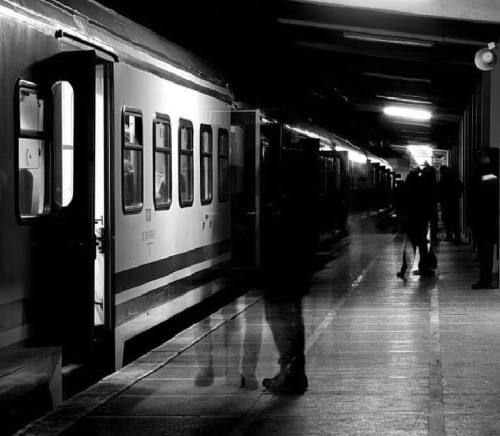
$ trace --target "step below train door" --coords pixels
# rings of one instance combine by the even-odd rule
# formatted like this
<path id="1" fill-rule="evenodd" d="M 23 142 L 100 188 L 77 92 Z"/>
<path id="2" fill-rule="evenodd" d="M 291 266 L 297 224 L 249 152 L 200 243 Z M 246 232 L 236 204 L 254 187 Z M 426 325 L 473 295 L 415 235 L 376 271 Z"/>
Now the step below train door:
<path id="1" fill-rule="evenodd" d="M 45 94 L 49 96 L 52 128 L 51 149 L 51 187 L 52 199 L 50 212 L 40 227 L 43 255 L 40 264 L 42 268 L 40 275 L 44 284 L 47 310 L 44 325 L 49 326 L 45 336 L 48 341 L 63 346 L 63 364 L 79 367 L 96 363 L 94 358 L 102 343 L 106 342 L 109 351 L 110 314 L 108 297 L 109 281 L 109 250 L 108 246 L 109 212 L 109 169 L 108 88 L 110 63 L 99 59 L 94 51 L 73 51 L 61 53 L 43 62 L 38 68 Z M 98 362 L 102 367 L 108 363 Z"/>

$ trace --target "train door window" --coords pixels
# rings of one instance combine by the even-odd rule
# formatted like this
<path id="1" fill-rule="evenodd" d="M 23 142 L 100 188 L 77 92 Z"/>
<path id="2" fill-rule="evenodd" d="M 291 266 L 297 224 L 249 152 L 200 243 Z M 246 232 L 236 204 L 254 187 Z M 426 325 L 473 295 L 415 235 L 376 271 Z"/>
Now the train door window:
<path id="1" fill-rule="evenodd" d="M 218 168 L 219 190 L 219 201 L 224 202 L 228 200 L 229 196 L 229 137 L 227 129 L 219 129 L 218 134 Z"/>
<path id="2" fill-rule="evenodd" d="M 122 190 L 124 213 L 136 213 L 142 210 L 143 202 L 143 141 L 142 114 L 139 110 L 128 108 L 124 108 L 122 122 L 122 136 L 123 140 L 122 157 Z"/>
<path id="3" fill-rule="evenodd" d="M 70 203 L 73 197 L 74 147 L 74 94 L 73 89 L 70 83 L 65 81 L 61 81 L 55 83 L 52 87 L 53 111 L 53 141 L 54 163 L 54 200 L 57 205 L 64 207 Z"/>
<path id="4" fill-rule="evenodd" d="M 32 218 L 46 214 L 50 211 L 48 190 L 49 182 L 48 178 L 49 170 L 44 124 L 44 115 L 45 104 L 39 93 L 37 86 L 33 83 L 20 80 L 18 84 L 18 123 L 16 127 L 17 135 L 17 154 L 18 172 L 17 177 L 18 193 L 17 197 L 19 214 L 21 219 Z"/>
<path id="5" fill-rule="evenodd" d="M 170 118 L 166 115 L 156 114 L 154 125 L 154 154 L 153 158 L 154 164 L 154 201 L 156 209 L 169 209 L 171 202 L 171 193 L 172 195 L 171 182 L 172 178 L 171 173 L 171 131 Z"/>
<path id="6" fill-rule="evenodd" d="M 179 154 L 179 201 L 181 207 L 192 206 L 194 197 L 193 188 L 193 179 L 194 175 L 193 166 L 193 126 L 191 122 L 187 120 L 181 119 L 180 121 L 178 134 Z"/>
<path id="7" fill-rule="evenodd" d="M 201 200 L 202 204 L 208 204 L 212 201 L 213 193 L 213 151 L 213 147 L 212 128 L 208 125 L 202 125 L 200 127 L 200 148 L 201 188 Z"/>

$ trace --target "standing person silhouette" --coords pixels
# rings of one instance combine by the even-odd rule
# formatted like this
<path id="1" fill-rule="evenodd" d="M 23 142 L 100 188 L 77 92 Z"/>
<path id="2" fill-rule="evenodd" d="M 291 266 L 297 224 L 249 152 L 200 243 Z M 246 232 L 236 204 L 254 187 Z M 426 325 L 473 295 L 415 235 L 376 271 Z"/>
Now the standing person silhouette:
<path id="1" fill-rule="evenodd" d="M 473 234 L 477 243 L 478 257 L 480 265 L 479 281 L 471 285 L 472 289 L 492 288 L 493 284 L 493 273 L 492 275 L 494 248 L 496 244 L 498 247 L 499 230 L 499 150 L 496 148 L 487 148 L 480 158 L 478 171 L 473 180 L 471 196 L 471 215 Z"/>
<path id="2" fill-rule="evenodd" d="M 451 242 L 460 243 L 459 218 L 459 210 L 460 198 L 463 192 L 463 185 L 452 169 L 445 165 L 440 166 L 440 172 L 439 193 L 442 217 L 446 231 L 446 241 Z"/>
<path id="3" fill-rule="evenodd" d="M 397 276 L 404 279 L 408 265 L 408 257 L 413 258 L 418 248 L 420 258 L 418 268 L 417 274 L 423 276 L 428 276 L 433 275 L 432 266 L 429 262 L 429 253 L 427 247 L 427 232 L 429 220 L 429 210 L 428 203 L 426 198 L 427 192 L 425 180 L 419 167 L 416 167 L 410 171 L 407 177 L 401 194 L 402 224 L 403 231 L 405 235 L 405 241 L 403 245 L 403 261 L 401 269 L 397 274 Z M 411 247 L 408 244 L 410 241 Z"/>

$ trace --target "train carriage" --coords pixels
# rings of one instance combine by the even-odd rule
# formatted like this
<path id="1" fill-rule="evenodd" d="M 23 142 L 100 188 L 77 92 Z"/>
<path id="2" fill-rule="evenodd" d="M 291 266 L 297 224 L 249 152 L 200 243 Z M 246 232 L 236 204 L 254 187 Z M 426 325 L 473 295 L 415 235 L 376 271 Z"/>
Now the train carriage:
<path id="1" fill-rule="evenodd" d="M 64 362 L 81 364 L 92 360 L 98 350 L 108 353 L 98 358 L 115 368 L 122 366 L 125 341 L 158 325 L 227 286 L 219 267 L 230 259 L 229 110 L 232 97 L 224 82 L 197 58 L 138 25 L 92 2 L 27 1 L 0 1 L 2 100 L 0 162 L 0 320 L 0 348 L 29 344 L 61 344 Z"/>

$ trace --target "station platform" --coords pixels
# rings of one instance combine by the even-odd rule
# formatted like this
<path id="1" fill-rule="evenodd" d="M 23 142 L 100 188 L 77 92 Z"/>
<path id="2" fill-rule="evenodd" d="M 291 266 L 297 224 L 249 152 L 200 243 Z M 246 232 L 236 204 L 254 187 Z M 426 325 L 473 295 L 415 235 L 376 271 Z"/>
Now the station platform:
<path id="1" fill-rule="evenodd" d="M 477 280 L 478 269 L 470 246 L 440 242 L 438 253 L 439 268 L 435 277 L 410 276 L 406 282 L 396 277 L 401 255 L 401 237 L 394 234 L 364 231 L 353 235 L 333 253 L 319 253 L 323 263 L 314 276 L 310 291 L 302 300 L 306 342 L 306 371 L 310 386 L 304 395 L 274 395 L 262 389 L 262 379 L 278 372 L 278 352 L 265 315 L 264 299 L 258 290 L 253 290 L 139 359 L 62 404 L 50 414 L 26 427 L 20 434 L 43 435 L 221 435 L 481 435 L 500 434 L 500 293 L 498 289 L 471 290 L 470 285 Z M 242 373 L 247 383 L 242 386 Z"/>

